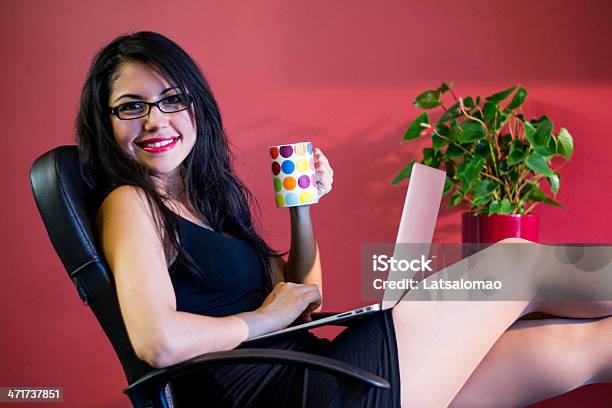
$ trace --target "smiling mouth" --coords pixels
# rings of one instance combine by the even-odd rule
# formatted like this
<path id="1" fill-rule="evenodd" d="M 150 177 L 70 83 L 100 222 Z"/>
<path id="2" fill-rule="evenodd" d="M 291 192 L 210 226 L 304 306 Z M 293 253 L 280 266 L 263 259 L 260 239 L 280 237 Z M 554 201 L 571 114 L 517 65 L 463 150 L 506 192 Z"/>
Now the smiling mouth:
<path id="1" fill-rule="evenodd" d="M 136 143 L 136 145 L 147 152 L 156 153 L 162 152 L 170 149 L 175 146 L 181 136 L 171 138 L 163 138 L 165 139 L 160 138 L 150 139 L 144 142 Z"/>

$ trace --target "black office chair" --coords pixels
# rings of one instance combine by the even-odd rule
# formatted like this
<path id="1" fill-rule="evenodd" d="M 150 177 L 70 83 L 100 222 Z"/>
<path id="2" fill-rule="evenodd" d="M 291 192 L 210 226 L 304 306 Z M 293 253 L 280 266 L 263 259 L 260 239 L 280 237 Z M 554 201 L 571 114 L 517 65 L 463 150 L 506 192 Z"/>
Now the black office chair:
<path id="1" fill-rule="evenodd" d="M 308 378 L 308 370 L 315 370 L 332 375 L 340 384 L 329 407 L 348 407 L 372 387 L 389 388 L 389 383 L 384 379 L 350 365 L 328 358 L 300 352 L 272 349 L 241 349 L 205 354 L 164 369 L 155 369 L 137 357 L 129 340 L 121 315 L 112 275 L 97 247 L 94 233 L 95 215 L 102 198 L 88 187 L 81 177 L 76 146 L 61 146 L 46 153 L 35 161 L 30 171 L 30 182 L 37 205 L 52 243 L 81 298 L 92 310 L 112 344 L 121 362 L 129 385 L 123 390 L 129 397 L 134 407 L 176 407 L 185 400 L 171 387 L 187 375 L 204 370 L 208 367 L 229 364 L 280 364 L 304 368 L 304 379 Z M 307 403 L 302 397 L 302 407 Z M 206 395 L 201 396 L 205 402 Z"/>

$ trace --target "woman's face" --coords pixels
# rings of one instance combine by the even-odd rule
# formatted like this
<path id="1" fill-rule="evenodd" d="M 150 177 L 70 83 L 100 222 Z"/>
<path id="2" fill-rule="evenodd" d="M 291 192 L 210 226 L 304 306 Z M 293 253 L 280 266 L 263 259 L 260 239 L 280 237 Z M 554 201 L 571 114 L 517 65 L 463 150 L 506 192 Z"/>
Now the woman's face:
<path id="1" fill-rule="evenodd" d="M 178 175 L 181 164 L 194 146 L 196 138 L 196 129 L 195 120 L 192 114 L 193 106 L 186 110 L 170 113 L 161 112 L 157 107 L 151 106 L 148 115 L 138 119 L 123 120 L 111 114 L 111 120 L 115 141 L 124 152 L 149 168 L 152 174 L 169 181 Z M 170 83 L 157 71 L 148 65 L 137 62 L 127 62 L 120 65 L 115 75 L 115 79 L 111 84 L 108 106 L 115 107 L 121 104 L 138 101 L 155 102 L 163 98 L 181 93 L 180 89 L 174 84 Z"/>

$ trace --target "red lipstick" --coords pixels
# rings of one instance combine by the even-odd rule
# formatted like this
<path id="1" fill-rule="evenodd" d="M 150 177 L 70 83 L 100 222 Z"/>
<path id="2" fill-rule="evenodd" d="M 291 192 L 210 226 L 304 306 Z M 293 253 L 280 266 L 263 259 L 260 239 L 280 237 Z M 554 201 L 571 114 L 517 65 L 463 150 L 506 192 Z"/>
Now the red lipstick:
<path id="1" fill-rule="evenodd" d="M 136 143 L 137 146 L 146 151 L 152 153 L 160 153 L 172 149 L 177 143 L 180 137 L 176 137 L 164 138 L 152 138 Z"/>

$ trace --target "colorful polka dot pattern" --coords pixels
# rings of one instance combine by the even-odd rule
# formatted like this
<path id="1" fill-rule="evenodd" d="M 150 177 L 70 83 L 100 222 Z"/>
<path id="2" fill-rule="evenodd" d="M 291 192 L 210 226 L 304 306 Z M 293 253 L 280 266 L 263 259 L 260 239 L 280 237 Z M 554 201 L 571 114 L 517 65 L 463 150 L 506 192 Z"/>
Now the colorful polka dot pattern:
<path id="1" fill-rule="evenodd" d="M 269 151 L 272 162 L 271 167 L 273 175 L 273 182 L 275 194 L 275 199 L 277 207 L 289 207 L 303 205 L 313 204 L 318 202 L 312 144 L 308 142 L 299 143 L 269 147 Z"/>
<path id="2" fill-rule="evenodd" d="M 274 178 L 274 188 L 276 192 L 279 192 L 282 188 L 282 182 L 280 178 Z"/>
<path id="3" fill-rule="evenodd" d="M 306 189 L 310 184 L 311 180 L 309 176 L 307 175 L 301 175 L 298 180 L 298 184 L 301 188 Z"/>

